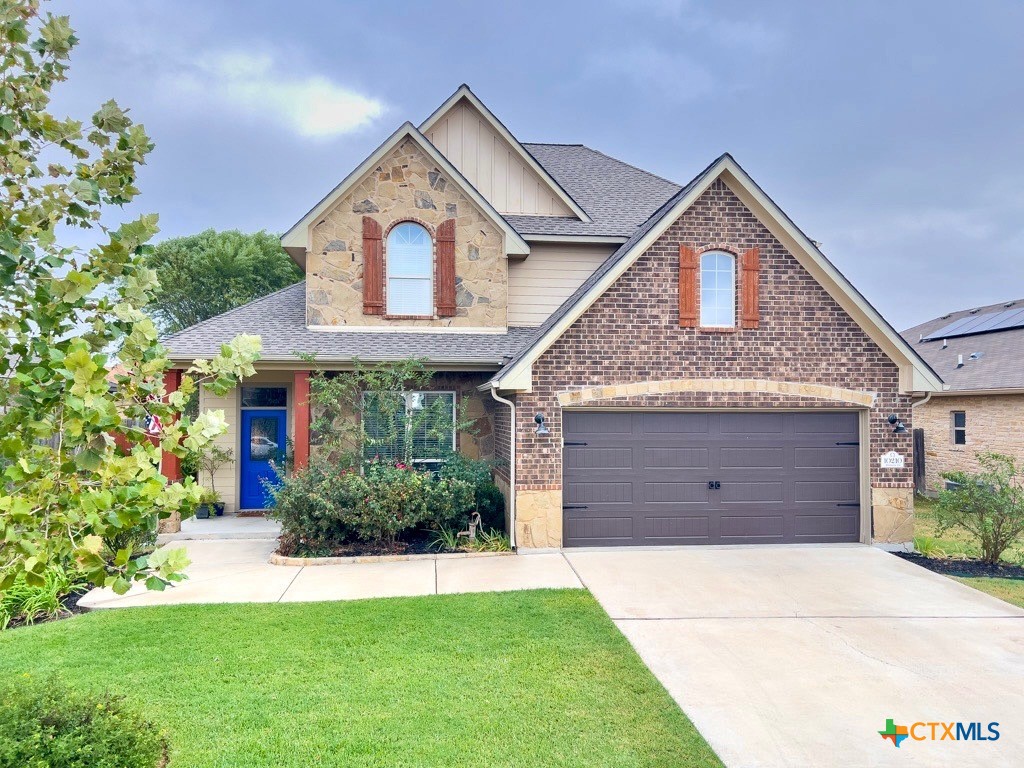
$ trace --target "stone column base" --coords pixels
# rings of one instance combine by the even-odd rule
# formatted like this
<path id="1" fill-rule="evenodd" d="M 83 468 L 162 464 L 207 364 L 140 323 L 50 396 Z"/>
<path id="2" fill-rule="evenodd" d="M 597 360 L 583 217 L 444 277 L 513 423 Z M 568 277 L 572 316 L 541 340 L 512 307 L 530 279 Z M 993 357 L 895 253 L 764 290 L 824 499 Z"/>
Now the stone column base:
<path id="1" fill-rule="evenodd" d="M 873 541 L 883 543 L 895 543 L 912 542 L 914 537 L 914 493 L 913 488 L 872 487 Z"/>
<path id="2" fill-rule="evenodd" d="M 516 540 L 518 548 L 560 548 L 562 544 L 562 490 L 518 490 L 516 496 Z"/>

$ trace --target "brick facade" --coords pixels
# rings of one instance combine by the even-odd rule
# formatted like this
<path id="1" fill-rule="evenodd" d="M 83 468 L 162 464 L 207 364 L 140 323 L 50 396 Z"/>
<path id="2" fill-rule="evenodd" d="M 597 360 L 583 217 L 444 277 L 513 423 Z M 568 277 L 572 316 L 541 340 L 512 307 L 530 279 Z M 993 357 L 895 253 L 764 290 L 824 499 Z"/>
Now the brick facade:
<path id="1" fill-rule="evenodd" d="M 980 395 L 966 396 L 934 397 L 927 404 L 914 408 L 915 426 L 924 428 L 925 464 L 925 483 L 929 490 L 940 490 L 943 486 L 941 473 L 958 470 L 977 471 L 979 467 L 976 456 L 980 452 L 990 451 L 1014 456 L 1024 464 L 1024 395 Z M 966 415 L 966 445 L 954 445 L 952 434 L 952 415 L 953 411 L 963 411 Z"/>
<path id="2" fill-rule="evenodd" d="M 550 503 L 550 491 L 561 491 L 562 417 L 558 394 L 588 388 L 675 379 L 741 379 L 804 383 L 855 390 L 874 395 L 869 409 L 871 485 L 879 489 L 902 489 L 897 493 L 883 495 L 908 497 L 912 482 L 911 400 L 898 392 L 898 368 L 721 180 L 717 180 L 533 365 L 533 392 L 517 395 L 517 497 L 534 494 Z M 760 327 L 717 332 L 679 326 L 679 244 L 686 244 L 700 252 L 716 248 L 738 255 L 754 247 L 760 250 Z M 809 394 L 775 391 L 700 391 L 695 389 L 590 399 L 586 407 L 761 408 L 863 408 L 863 403 L 836 401 Z M 903 470 L 880 469 L 879 456 L 894 449 L 908 459 Z M 551 435 L 537 437 L 532 420 L 537 411 L 545 414 Z M 895 435 L 884 417 L 895 412 L 908 428 L 906 435 Z M 561 543 L 549 539 L 534 544 L 547 547 Z M 529 531 L 522 531 L 519 538 L 529 540 Z"/>

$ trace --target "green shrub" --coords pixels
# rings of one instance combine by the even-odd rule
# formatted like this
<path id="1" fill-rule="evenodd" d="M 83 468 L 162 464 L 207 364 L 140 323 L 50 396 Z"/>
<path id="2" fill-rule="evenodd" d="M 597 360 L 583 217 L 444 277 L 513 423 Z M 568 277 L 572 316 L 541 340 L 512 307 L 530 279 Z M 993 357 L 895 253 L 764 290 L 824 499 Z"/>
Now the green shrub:
<path id="1" fill-rule="evenodd" d="M 491 529 L 505 531 L 505 497 L 492 479 L 492 462 L 470 459 L 458 454 L 454 454 L 446 460 L 440 471 L 441 477 L 461 480 L 470 484 L 474 492 L 474 504 L 481 517 L 482 526 Z"/>
<path id="2" fill-rule="evenodd" d="M 27 585 L 23 576 L 19 576 L 11 587 L 0 593 L 0 631 L 13 624 L 29 624 L 42 620 L 58 618 L 66 613 L 65 602 L 68 597 L 85 591 L 88 587 L 86 580 L 78 572 L 55 565 L 46 570 L 44 583 L 40 586 Z"/>
<path id="3" fill-rule="evenodd" d="M 38 682 L 26 676 L 0 686 L 0 768 L 153 768 L 165 764 L 166 742 L 157 727 L 127 706 L 122 698 L 108 694 L 96 695 L 80 693 L 50 681 Z"/>
<path id="4" fill-rule="evenodd" d="M 274 499 L 273 517 L 282 523 L 282 536 L 308 550 L 327 548 L 353 540 L 355 535 L 349 512 L 357 506 L 366 495 L 367 487 L 363 478 L 352 470 L 340 468 L 324 456 L 314 456 L 306 467 L 287 476 L 271 489 Z"/>
<path id="5" fill-rule="evenodd" d="M 1024 486 L 1021 479 L 1021 470 L 1013 457 L 995 453 L 979 453 L 978 460 L 982 470 L 978 473 L 954 472 L 942 474 L 944 478 L 956 484 L 953 488 L 941 491 L 935 513 L 939 535 L 951 528 L 960 528 L 972 534 L 978 542 L 984 562 L 995 563 L 999 561 L 1004 551 L 1024 535 Z"/>

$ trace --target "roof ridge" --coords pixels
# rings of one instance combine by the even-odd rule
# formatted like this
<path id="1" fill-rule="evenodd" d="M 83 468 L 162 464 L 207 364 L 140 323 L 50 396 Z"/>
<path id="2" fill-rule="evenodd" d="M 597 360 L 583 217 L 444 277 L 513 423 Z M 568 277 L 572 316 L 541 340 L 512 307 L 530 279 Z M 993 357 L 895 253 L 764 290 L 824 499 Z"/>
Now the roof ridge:
<path id="1" fill-rule="evenodd" d="M 578 147 L 587 147 L 584 144 L 576 142 L 520 142 L 524 146 L 528 145 L 535 146 L 555 146 Z"/>
<path id="2" fill-rule="evenodd" d="M 677 187 L 681 188 L 684 186 L 652 172 L 629 163 L 618 158 L 613 157 L 601 151 L 586 145 L 580 144 L 585 148 L 594 153 L 613 161 L 629 167 L 646 175 Z"/>
<path id="3" fill-rule="evenodd" d="M 305 276 L 303 279 L 273 292 L 257 298 L 219 314 L 177 331 L 159 340 L 161 344 L 165 343 L 188 331 L 200 328 L 212 322 L 236 313 L 251 306 L 269 299 L 306 283 Z"/>

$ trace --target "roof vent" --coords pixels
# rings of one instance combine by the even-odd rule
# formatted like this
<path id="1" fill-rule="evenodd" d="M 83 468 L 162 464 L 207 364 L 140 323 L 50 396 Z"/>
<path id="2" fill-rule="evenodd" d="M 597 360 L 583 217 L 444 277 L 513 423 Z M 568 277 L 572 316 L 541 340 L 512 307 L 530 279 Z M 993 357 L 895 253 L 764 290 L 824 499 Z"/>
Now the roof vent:
<path id="1" fill-rule="evenodd" d="M 970 353 L 969 359 L 972 360 L 977 360 L 981 359 L 984 355 L 984 352 L 982 352 L 978 351 L 971 354 Z"/>
<path id="2" fill-rule="evenodd" d="M 941 349 L 946 349 L 948 346 L 948 341 L 945 339 L 943 339 Z"/>
<path id="3" fill-rule="evenodd" d="M 957 361 L 956 368 L 962 368 L 964 365 L 963 355 L 959 354 L 957 358 Z"/>
<path id="4" fill-rule="evenodd" d="M 947 319 L 951 317 L 951 314 L 949 313 L 939 317 L 941 318 L 938 319 Z"/>
<path id="5" fill-rule="evenodd" d="M 1003 307 L 1008 308 L 1013 306 L 1018 302 L 1014 301 L 1011 301 L 1004 304 L 1003 303 Z"/>
<path id="6" fill-rule="evenodd" d="M 980 308 L 976 308 L 969 311 L 969 314 L 973 315 L 978 313 L 980 310 Z"/>

